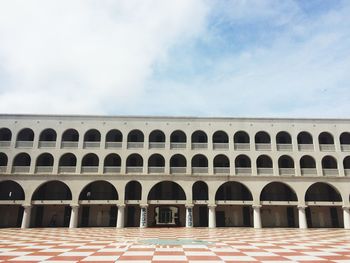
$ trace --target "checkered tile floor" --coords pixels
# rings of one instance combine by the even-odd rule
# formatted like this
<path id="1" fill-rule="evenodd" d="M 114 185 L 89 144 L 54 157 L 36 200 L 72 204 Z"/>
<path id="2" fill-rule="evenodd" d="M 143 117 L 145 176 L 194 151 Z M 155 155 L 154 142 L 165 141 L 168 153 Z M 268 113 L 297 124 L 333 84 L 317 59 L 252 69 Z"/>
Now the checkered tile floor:
<path id="1" fill-rule="evenodd" d="M 290 229 L 264 229 L 258 230 L 250 228 L 219 228 L 215 229 L 199 228 L 188 229 L 184 228 L 150 228 L 144 229 L 82 228 L 80 229 L 0 229 L 0 262 L 132 262 L 264 262 L 350 262 L 350 230 L 336 229 L 312 229 L 308 230 Z M 161 240 L 175 240 L 174 245 L 168 243 L 148 244 L 147 241 Z M 182 240 L 189 241 L 182 244 L 176 243 Z"/>

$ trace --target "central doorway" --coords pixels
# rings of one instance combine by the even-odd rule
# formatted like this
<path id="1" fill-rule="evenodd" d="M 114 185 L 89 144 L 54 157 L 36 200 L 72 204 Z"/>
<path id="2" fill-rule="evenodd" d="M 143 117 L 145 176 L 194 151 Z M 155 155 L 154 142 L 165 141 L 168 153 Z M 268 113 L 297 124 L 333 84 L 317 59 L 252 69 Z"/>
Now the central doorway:
<path id="1" fill-rule="evenodd" d="M 179 219 L 180 217 L 179 212 L 179 208 L 175 206 L 159 206 L 155 208 L 155 220 L 156 226 L 179 226 Z"/>

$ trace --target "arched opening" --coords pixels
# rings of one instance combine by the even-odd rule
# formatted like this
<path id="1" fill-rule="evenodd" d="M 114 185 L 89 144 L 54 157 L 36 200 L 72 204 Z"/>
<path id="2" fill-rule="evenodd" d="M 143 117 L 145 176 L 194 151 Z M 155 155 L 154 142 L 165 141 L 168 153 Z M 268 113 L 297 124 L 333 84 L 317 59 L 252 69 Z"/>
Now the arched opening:
<path id="1" fill-rule="evenodd" d="M 122 134 L 119 130 L 115 129 L 111 130 L 106 134 L 106 142 L 105 144 L 106 148 L 121 148 L 122 146 L 123 135 Z"/>
<path id="2" fill-rule="evenodd" d="M 148 160 L 148 172 L 151 173 L 163 173 L 164 171 L 165 164 L 165 160 L 163 156 L 159 154 L 154 154 L 150 156 Z"/>
<path id="3" fill-rule="evenodd" d="M 303 131 L 304 132 L 300 132 L 297 137 L 298 146 L 299 150 L 313 150 L 313 139 L 311 134 L 307 132 Z"/>
<path id="4" fill-rule="evenodd" d="M 214 166 L 214 173 L 220 173 L 229 174 L 230 172 L 230 163 L 229 158 L 225 155 L 221 154 L 216 156 L 215 157 L 213 162 Z"/>
<path id="5" fill-rule="evenodd" d="M 345 175 L 350 175 L 350 156 L 346 156 L 343 161 L 343 163 L 344 171 Z M 1 156 L 0 158 L 1 160 Z"/>
<path id="6" fill-rule="evenodd" d="M 250 206 L 253 200 L 252 195 L 249 189 L 244 185 L 242 183 L 230 181 L 222 184 L 216 192 L 215 199 L 217 204 L 216 213 L 216 225 L 219 227 L 247 226 L 252 226 L 252 212 Z"/>
<path id="7" fill-rule="evenodd" d="M 171 143 L 180 143 L 185 144 L 187 140 L 186 135 L 183 131 L 179 130 L 175 130 L 177 131 L 172 132 L 170 138 Z"/>
<path id="8" fill-rule="evenodd" d="M 117 214 L 117 209 L 116 202 L 118 199 L 118 194 L 114 186 L 110 182 L 99 180 L 101 181 L 95 181 L 87 185 L 81 192 L 79 198 L 81 206 L 79 216 L 79 225 L 83 227 L 108 227 L 106 226 L 114 227 L 116 226 Z M 95 200 L 92 205 L 91 200 Z"/>
<path id="9" fill-rule="evenodd" d="M 79 135 L 78 131 L 74 129 L 68 129 L 62 134 L 62 138 L 61 147 L 64 148 L 76 148 L 78 147 Z"/>
<path id="10" fill-rule="evenodd" d="M 216 149 L 228 149 L 229 138 L 226 132 L 222 131 L 216 131 L 213 135 L 213 139 L 212 137 L 213 143 L 213 148 Z"/>
<path id="11" fill-rule="evenodd" d="M 278 160 L 279 171 L 281 175 L 295 175 L 294 162 L 294 161 L 291 156 L 286 155 L 282 155 Z"/>
<path id="12" fill-rule="evenodd" d="M 55 130 L 51 129 L 46 129 L 42 131 L 39 137 L 39 141 L 42 142 L 55 142 L 57 138 L 57 134 Z"/>
<path id="13" fill-rule="evenodd" d="M 149 136 L 149 148 L 164 148 L 165 146 L 165 135 L 162 131 L 158 130 L 155 130 L 151 132 Z"/>
<path id="14" fill-rule="evenodd" d="M 206 203 L 208 199 L 208 185 L 203 181 L 198 181 L 193 184 L 192 189 L 192 200 L 193 198 L 195 204 L 193 208 L 193 225 L 196 227 L 208 227 L 208 208 Z"/>
<path id="15" fill-rule="evenodd" d="M 269 156 L 265 155 L 260 155 L 257 159 L 257 168 L 258 174 L 273 174 L 273 165 L 272 160 Z"/>
<path id="16" fill-rule="evenodd" d="M 184 191 L 180 185 L 172 181 L 162 181 L 153 186 L 148 195 L 148 201 L 149 205 L 148 214 L 148 225 L 153 226 L 185 226 L 185 208 L 184 204 L 186 199 L 186 196 Z M 159 200 L 162 200 L 162 205 L 158 204 Z"/>
<path id="17" fill-rule="evenodd" d="M 341 132 L 340 139 L 340 143 L 343 147 L 344 146 L 347 148 L 345 149 L 349 149 L 350 147 L 346 147 L 346 146 L 350 145 L 350 132 L 343 132 L 342 134 Z M 343 151 L 345 148 L 342 148 Z"/>
<path id="18" fill-rule="evenodd" d="M 248 144 L 250 143 L 250 139 L 248 133 L 244 131 L 239 131 L 234 134 L 234 143 L 237 144 Z"/>
<path id="19" fill-rule="evenodd" d="M 32 213 L 34 215 L 31 219 L 31 225 L 34 227 L 68 227 L 69 223 L 71 210 L 69 201 L 72 200 L 72 195 L 71 191 L 68 186 L 64 183 L 60 181 L 50 181 L 43 184 L 36 189 L 32 197 L 32 201 L 34 205 Z"/>
<path id="20" fill-rule="evenodd" d="M 30 148 L 33 146 L 34 134 L 33 130 L 29 128 L 24 128 L 26 129 L 23 129 L 18 133 L 17 138 L 16 147 L 26 147 Z"/>
<path id="21" fill-rule="evenodd" d="M 104 173 L 120 173 L 121 161 L 121 159 L 119 155 L 114 153 L 110 153 L 112 154 L 107 155 L 104 160 Z"/>
<path id="22" fill-rule="evenodd" d="M 54 157 L 49 153 L 44 153 L 40 155 L 39 155 L 36 161 L 36 172 L 41 173 L 52 173 L 53 166 L 54 162 Z"/>
<path id="23" fill-rule="evenodd" d="M 31 159 L 31 157 L 26 153 L 19 153 L 19 154 L 15 156 L 13 163 L 13 172 L 18 173 L 28 173 L 30 169 Z"/>
<path id="24" fill-rule="evenodd" d="M 192 149 L 196 149 L 207 148 L 208 138 L 207 139 L 207 134 L 203 131 L 198 130 L 198 131 L 193 132 L 191 138 L 192 145 Z"/>
<path id="25" fill-rule="evenodd" d="M 172 156 L 170 160 L 170 170 L 171 174 L 178 173 L 186 173 L 187 161 L 185 157 L 183 155 L 179 154 L 176 154 Z"/>
<path id="26" fill-rule="evenodd" d="M 143 148 L 144 140 L 144 134 L 139 130 L 133 130 L 129 132 L 127 139 L 127 147 L 130 148 Z"/>
<path id="27" fill-rule="evenodd" d="M 337 160 L 332 156 L 324 156 L 322 159 L 322 164 L 323 174 L 327 176 L 328 175 L 338 175 L 338 169 Z"/>
<path id="28" fill-rule="evenodd" d="M 304 175 L 313 175 L 317 174 L 316 168 L 316 164 L 315 160 L 312 156 L 306 155 L 305 155 L 301 157 L 300 162 L 301 174 Z"/>
<path id="29" fill-rule="evenodd" d="M 251 162 L 250 158 L 246 155 L 240 154 L 242 155 L 238 155 L 235 159 L 235 170 L 237 175 L 246 174 L 251 174 L 252 170 L 251 169 Z"/>
<path id="30" fill-rule="evenodd" d="M 319 146 L 321 151 L 334 151 L 335 149 L 334 140 L 333 135 L 332 135 L 328 132 L 324 132 L 320 133 L 318 138 L 319 140 Z"/>
<path id="31" fill-rule="evenodd" d="M 192 171 L 192 173 L 208 173 L 208 160 L 205 155 L 200 154 L 198 154 L 194 156 L 193 157 L 191 161 Z"/>
<path id="32" fill-rule="evenodd" d="M 133 154 L 129 155 L 126 161 L 126 169 L 128 173 L 142 173 L 143 169 L 143 159 L 141 155 L 137 154 Z"/>
<path id="33" fill-rule="evenodd" d="M 125 199 L 127 204 L 126 209 L 126 226 L 129 227 L 138 227 L 140 224 L 140 211 L 139 200 L 141 200 L 142 187 L 140 183 L 137 181 L 132 181 L 128 182 L 125 188 Z"/>
<path id="34" fill-rule="evenodd" d="M 20 227 L 23 215 L 23 207 L 19 204 L 14 204 L 14 200 L 24 200 L 25 196 L 23 188 L 16 182 L 10 180 L 0 181 L 0 202 L 1 200 L 0 209 L 0 228 L 7 227 Z"/>
<path id="35" fill-rule="evenodd" d="M 338 191 L 332 186 L 326 183 L 318 182 L 311 185 L 306 192 L 305 199 L 307 207 L 306 212 L 308 227 L 315 227 L 317 228 L 324 227 L 328 228 L 333 227 L 343 227 L 342 199 Z"/>
<path id="36" fill-rule="evenodd" d="M 84 156 L 82 160 L 82 165 L 81 169 L 82 173 L 98 173 L 99 159 L 97 155 L 93 153 L 89 153 Z"/>
<path id="37" fill-rule="evenodd" d="M 66 153 L 61 156 L 59 162 L 59 173 L 75 173 L 76 171 L 76 169 L 77 159 L 75 155 L 71 153 Z"/>
<path id="38" fill-rule="evenodd" d="M 271 150 L 271 140 L 270 136 L 267 132 L 263 131 L 259 131 L 261 132 L 257 132 L 255 136 L 255 146 L 256 150 Z"/>
<path id="39" fill-rule="evenodd" d="M 84 136 L 84 148 L 91 148 L 100 147 L 101 135 L 99 131 L 95 129 L 91 129 L 87 131 Z"/>
<path id="40" fill-rule="evenodd" d="M 291 187 L 286 184 L 279 182 L 271 182 L 265 186 L 261 192 L 260 197 L 260 201 L 262 202 L 261 217 L 263 227 L 298 227 L 298 214 L 296 205 L 298 200 L 295 191 Z"/>
<path id="41" fill-rule="evenodd" d="M 7 166 L 8 162 L 8 158 L 6 154 L 1 152 L 0 153 L 0 173 L 6 173 Z"/>
<path id="42" fill-rule="evenodd" d="M 1 128 L 0 131 L 0 142 L 6 142 L 11 141 L 12 137 L 12 133 L 10 129 L 6 128 Z"/>
<path id="43" fill-rule="evenodd" d="M 291 136 L 288 132 L 283 131 L 279 132 L 276 136 L 276 140 L 277 144 L 292 144 L 292 140 Z"/>

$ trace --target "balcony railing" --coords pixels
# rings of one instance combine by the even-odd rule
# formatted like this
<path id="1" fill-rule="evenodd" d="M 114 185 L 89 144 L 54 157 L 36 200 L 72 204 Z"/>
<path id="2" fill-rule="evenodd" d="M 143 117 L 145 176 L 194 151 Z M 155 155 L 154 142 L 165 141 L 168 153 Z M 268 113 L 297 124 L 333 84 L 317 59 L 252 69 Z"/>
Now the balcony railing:
<path id="1" fill-rule="evenodd" d="M 230 168 L 228 167 L 214 167 L 214 174 L 230 174 Z"/>
<path id="2" fill-rule="evenodd" d="M 252 169 L 249 167 L 236 167 L 235 170 L 236 175 L 251 175 L 252 173 Z"/>
<path id="3" fill-rule="evenodd" d="M 37 173 L 52 173 L 53 169 L 53 166 L 36 166 L 35 171 Z"/>
<path id="4" fill-rule="evenodd" d="M 257 173 L 260 175 L 272 175 L 273 173 L 273 168 L 257 168 Z"/>
<path id="5" fill-rule="evenodd" d="M 122 146 L 122 142 L 106 142 L 105 144 L 105 148 L 109 149 L 112 148 L 121 148 Z"/>
<path id="6" fill-rule="evenodd" d="M 277 144 L 276 147 L 277 145 L 277 150 L 280 151 L 292 151 L 292 144 Z"/>
<path id="7" fill-rule="evenodd" d="M 148 167 L 148 173 L 164 173 L 164 167 Z"/>
<path id="8" fill-rule="evenodd" d="M 256 150 L 263 151 L 270 151 L 271 149 L 271 144 L 269 143 L 256 143 L 255 146 Z"/>
<path id="9" fill-rule="evenodd" d="M 186 172 L 186 167 L 170 167 L 170 173 L 173 174 L 185 174 Z"/>
<path id="10" fill-rule="evenodd" d="M 299 151 L 313 151 L 314 149 L 314 145 L 312 144 L 298 144 L 298 147 Z"/>
<path id="11" fill-rule="evenodd" d="M 129 173 L 143 173 L 143 167 L 141 166 L 129 166 L 127 167 L 126 168 L 126 172 Z"/>
<path id="12" fill-rule="evenodd" d="M 59 166 L 58 171 L 60 173 L 75 173 L 76 171 L 76 166 Z"/>
<path id="13" fill-rule="evenodd" d="M 350 151 L 350 144 L 342 144 L 341 146 L 341 150 L 344 151 Z"/>
<path id="14" fill-rule="evenodd" d="M 0 166 L 0 173 L 6 173 L 7 166 Z"/>
<path id="15" fill-rule="evenodd" d="M 173 143 L 170 143 L 170 148 L 173 149 L 185 149 L 186 147 L 186 142 L 180 142 L 182 143 L 178 142 L 180 143 L 171 142 Z"/>
<path id="16" fill-rule="evenodd" d="M 11 141 L 0 141 L 0 147 L 2 148 L 6 148 L 10 147 L 11 143 Z"/>
<path id="17" fill-rule="evenodd" d="M 121 169 L 121 167 L 119 166 L 105 166 L 104 169 L 104 173 L 120 173 Z"/>
<path id="18" fill-rule="evenodd" d="M 349 176 L 350 174 L 350 169 L 346 169 L 348 168 L 344 169 L 344 172 L 345 176 Z"/>
<path id="19" fill-rule="evenodd" d="M 206 149 L 208 148 L 208 144 L 206 143 L 192 143 L 191 145 L 192 149 Z"/>
<path id="20" fill-rule="evenodd" d="M 201 174 L 208 173 L 208 167 L 192 167 L 192 173 L 195 174 Z"/>
<path id="21" fill-rule="evenodd" d="M 301 175 L 311 176 L 315 176 L 317 175 L 317 171 L 316 168 L 301 168 Z"/>
<path id="22" fill-rule="evenodd" d="M 84 142 L 83 145 L 84 148 L 99 148 L 100 146 L 100 142 Z"/>
<path id="23" fill-rule="evenodd" d="M 33 141 L 17 141 L 16 143 L 16 147 L 21 148 L 32 148 L 33 146 Z"/>
<path id="24" fill-rule="evenodd" d="M 129 149 L 142 148 L 143 148 L 144 144 L 144 142 L 128 142 L 127 144 L 127 148 Z"/>
<path id="25" fill-rule="evenodd" d="M 82 166 L 81 168 L 81 172 L 84 173 L 97 173 L 98 171 L 98 166 Z"/>
<path id="26" fill-rule="evenodd" d="M 335 151 L 335 145 L 333 144 L 320 144 L 319 147 L 320 147 L 320 151 Z"/>
<path id="27" fill-rule="evenodd" d="M 323 169 L 323 175 L 326 176 L 334 176 L 338 175 L 338 169 Z"/>
<path id="28" fill-rule="evenodd" d="M 12 171 L 14 173 L 29 173 L 30 169 L 30 166 L 13 166 Z"/>
<path id="29" fill-rule="evenodd" d="M 281 175 L 285 175 L 290 176 L 295 175 L 295 168 L 279 168 L 279 174 Z"/>
<path id="30" fill-rule="evenodd" d="M 161 149 L 165 148 L 165 143 L 163 142 L 149 142 L 149 149 Z"/>
<path id="31" fill-rule="evenodd" d="M 61 148 L 78 148 L 78 141 L 62 141 L 61 144 Z"/>
<path id="32" fill-rule="evenodd" d="M 229 149 L 229 144 L 227 143 L 213 143 L 213 149 L 216 150 L 224 150 Z"/>
<path id="33" fill-rule="evenodd" d="M 56 146 L 56 141 L 39 141 L 39 148 L 55 148 Z"/>
<path id="34" fill-rule="evenodd" d="M 234 149 L 237 150 L 244 150 L 242 151 L 250 150 L 250 144 L 248 143 L 234 143 Z"/>

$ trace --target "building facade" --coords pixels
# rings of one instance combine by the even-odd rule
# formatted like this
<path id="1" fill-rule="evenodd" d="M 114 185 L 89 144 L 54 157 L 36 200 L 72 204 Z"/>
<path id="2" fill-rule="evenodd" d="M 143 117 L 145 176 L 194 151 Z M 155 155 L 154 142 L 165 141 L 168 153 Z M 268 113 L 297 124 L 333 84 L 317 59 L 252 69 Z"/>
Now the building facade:
<path id="1" fill-rule="evenodd" d="M 148 117 L 75 116 L 24 115 L 0 115 L 0 227 L 92 227 L 96 226 L 125 227 L 179 226 L 194 227 L 297 227 L 301 228 L 316 227 L 339 227 L 350 228 L 350 119 L 295 119 Z"/>

